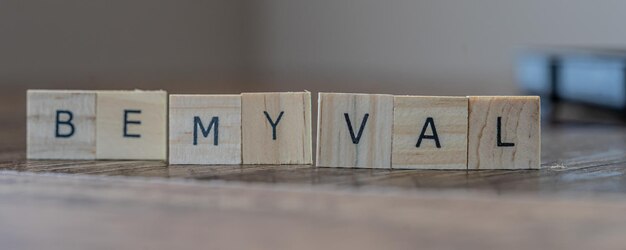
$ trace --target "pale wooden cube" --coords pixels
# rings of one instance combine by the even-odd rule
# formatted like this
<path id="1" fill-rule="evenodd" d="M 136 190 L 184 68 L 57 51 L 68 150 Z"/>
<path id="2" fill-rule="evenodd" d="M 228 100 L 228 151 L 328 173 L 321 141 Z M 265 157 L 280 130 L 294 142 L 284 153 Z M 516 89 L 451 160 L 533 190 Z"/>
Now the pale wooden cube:
<path id="1" fill-rule="evenodd" d="M 27 90 L 27 159 L 95 159 L 96 155 L 96 93 L 91 91 L 57 90 Z"/>
<path id="2" fill-rule="evenodd" d="M 536 96 L 469 96 L 469 126 L 468 149 L 468 169 L 539 169 L 541 162 L 540 98 Z"/>
<path id="3" fill-rule="evenodd" d="M 397 169 L 467 169 L 467 146 L 468 124 L 468 97 L 414 96 L 394 96 L 394 103 L 392 162 L 392 168 Z"/>
<path id="4" fill-rule="evenodd" d="M 169 100 L 169 164 L 241 164 L 241 95 L 170 95 Z"/>
<path id="5" fill-rule="evenodd" d="M 242 151 L 244 164 L 312 164 L 311 97 L 310 92 L 286 92 L 282 93 L 242 93 Z"/>
<path id="6" fill-rule="evenodd" d="M 100 91 L 97 95 L 97 159 L 140 160 L 166 160 L 167 154 L 167 93 L 163 91 Z"/>
<path id="7" fill-rule="evenodd" d="M 367 94 L 325 93 L 319 93 L 318 103 L 317 162 L 317 166 L 326 167 L 371 168 L 391 168 L 392 127 L 393 123 L 393 95 Z"/>

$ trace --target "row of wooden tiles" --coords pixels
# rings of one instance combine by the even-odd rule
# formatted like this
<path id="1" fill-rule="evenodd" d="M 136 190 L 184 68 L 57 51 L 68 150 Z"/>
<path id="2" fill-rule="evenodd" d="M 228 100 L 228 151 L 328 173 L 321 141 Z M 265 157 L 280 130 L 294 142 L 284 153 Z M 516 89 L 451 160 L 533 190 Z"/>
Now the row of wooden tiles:
<path id="1" fill-rule="evenodd" d="M 91 91 L 29 90 L 27 94 L 27 158 L 32 159 L 115 159 L 168 160 L 172 164 L 312 164 L 311 96 L 309 92 L 247 93 L 235 95 L 169 95 L 169 104 L 166 91 Z M 317 166 L 336 167 L 423 169 L 533 169 L 540 167 L 540 99 L 534 96 L 471 96 L 467 97 L 401 96 L 369 94 L 318 93 Z"/>

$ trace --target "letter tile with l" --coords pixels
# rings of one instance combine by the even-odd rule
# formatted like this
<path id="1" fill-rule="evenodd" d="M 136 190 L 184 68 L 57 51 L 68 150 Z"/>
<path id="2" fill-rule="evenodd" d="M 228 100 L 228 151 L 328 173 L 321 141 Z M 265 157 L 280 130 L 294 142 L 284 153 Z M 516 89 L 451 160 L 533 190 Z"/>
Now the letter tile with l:
<path id="1" fill-rule="evenodd" d="M 468 170 L 481 169 L 536 169 L 540 168 L 541 161 L 540 157 L 541 147 L 540 106 L 540 98 L 536 96 L 469 96 Z"/>

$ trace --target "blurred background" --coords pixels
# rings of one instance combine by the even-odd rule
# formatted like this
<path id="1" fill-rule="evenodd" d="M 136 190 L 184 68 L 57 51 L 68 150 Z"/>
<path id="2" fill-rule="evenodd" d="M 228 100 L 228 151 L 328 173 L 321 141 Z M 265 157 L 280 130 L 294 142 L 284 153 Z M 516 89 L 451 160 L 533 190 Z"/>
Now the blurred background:
<path id="1" fill-rule="evenodd" d="M 0 85 L 15 88 L 164 89 L 172 93 L 237 93 L 247 91 L 293 91 L 297 90 L 428 95 L 502 95 L 532 93 L 523 80 L 537 81 L 536 77 L 525 77 L 524 72 L 539 73 L 541 77 L 550 77 L 539 67 L 520 66 L 520 54 L 525 56 L 528 48 L 554 46 L 561 47 L 626 48 L 626 34 L 624 30 L 626 2 L 617 0 L 584 1 L 580 0 L 476 0 L 472 1 L 432 0 L 358 0 L 321 0 L 315 1 L 293 0 L 180 0 L 176 1 L 154 0 L 96 1 L 70 0 L 2 0 L 0 4 Z M 610 89 L 615 94 L 621 89 Z"/>

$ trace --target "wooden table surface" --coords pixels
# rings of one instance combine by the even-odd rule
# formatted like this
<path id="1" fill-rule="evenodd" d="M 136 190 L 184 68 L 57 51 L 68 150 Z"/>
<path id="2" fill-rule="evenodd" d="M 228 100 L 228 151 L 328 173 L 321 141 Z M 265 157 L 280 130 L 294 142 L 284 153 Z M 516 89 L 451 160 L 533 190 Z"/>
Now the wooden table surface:
<path id="1" fill-rule="evenodd" d="M 194 166 L 171 165 L 150 161 L 25 161 L 25 90 L 19 88 L 0 93 L 0 128 L 0 249 L 166 249 L 192 248 L 229 249 L 391 249 L 460 249 L 626 249 L 626 133 L 626 128 L 617 126 L 571 125 L 543 126 L 542 170 L 439 171 L 429 170 L 390 170 L 318 168 L 306 165 Z"/>

